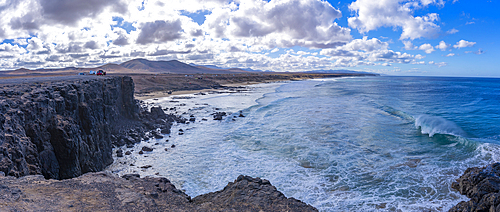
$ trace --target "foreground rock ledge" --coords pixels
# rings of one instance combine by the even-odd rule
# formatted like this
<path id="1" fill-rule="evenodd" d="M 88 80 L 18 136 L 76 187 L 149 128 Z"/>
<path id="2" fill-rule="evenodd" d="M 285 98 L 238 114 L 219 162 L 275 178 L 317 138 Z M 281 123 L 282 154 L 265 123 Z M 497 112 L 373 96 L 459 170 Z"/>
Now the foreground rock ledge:
<path id="1" fill-rule="evenodd" d="M 141 178 L 137 175 L 126 175 L 121 178 L 107 172 L 98 172 L 85 174 L 76 178 L 64 180 L 46 180 L 42 175 L 34 175 L 17 178 L 0 176 L 0 211 L 318 211 L 315 208 L 293 198 L 287 198 L 266 180 L 244 176 L 240 176 L 233 182 L 228 184 L 223 190 L 198 196 L 192 199 L 186 194 L 178 189 L 165 178 Z"/>
<path id="2" fill-rule="evenodd" d="M 461 177 L 454 182 L 451 187 L 459 191 L 462 195 L 466 195 L 470 200 L 466 202 L 464 200 L 449 210 L 451 212 L 480 211 L 491 212 L 500 211 L 500 163 L 494 163 L 484 167 L 478 167 L 468 168 Z"/>

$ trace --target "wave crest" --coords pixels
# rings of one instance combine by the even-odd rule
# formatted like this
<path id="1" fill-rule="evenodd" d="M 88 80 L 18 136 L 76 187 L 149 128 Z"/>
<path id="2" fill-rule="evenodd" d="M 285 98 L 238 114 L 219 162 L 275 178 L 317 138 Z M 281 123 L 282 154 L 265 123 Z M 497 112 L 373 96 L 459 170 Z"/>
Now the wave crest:
<path id="1" fill-rule="evenodd" d="M 419 115 L 415 120 L 415 126 L 420 129 L 422 134 L 428 134 L 430 138 L 431 137 L 432 137 L 436 134 L 444 134 L 458 136 L 465 136 L 465 132 L 458 126 L 453 122 L 445 119 L 441 117 L 432 116 L 428 115 Z"/>

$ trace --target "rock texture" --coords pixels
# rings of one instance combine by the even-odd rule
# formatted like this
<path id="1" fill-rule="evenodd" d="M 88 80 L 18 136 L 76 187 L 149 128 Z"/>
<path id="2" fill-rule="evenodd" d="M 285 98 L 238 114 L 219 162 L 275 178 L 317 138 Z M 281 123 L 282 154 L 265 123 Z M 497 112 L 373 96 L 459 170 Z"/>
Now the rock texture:
<path id="1" fill-rule="evenodd" d="M 55 180 L 45 180 L 43 176 L 38 175 L 22 177 L 18 179 L 11 177 L 0 177 L 0 211 L 318 211 L 311 206 L 292 198 L 287 198 L 266 180 L 241 175 L 235 182 L 229 184 L 221 191 L 200 196 L 192 199 L 173 185 L 165 178 L 141 178 L 137 175 L 126 175 L 120 178 L 106 172 L 89 173 L 76 178 L 59 181 Z"/>
<path id="2" fill-rule="evenodd" d="M 134 83 L 130 77 L 104 77 L 78 80 L 51 82 L 38 82 L 27 84 L 11 84 L 3 85 L 0 90 L 0 171 L 8 175 L 17 177 L 42 174 L 45 178 L 64 179 L 76 177 L 88 172 L 100 171 L 113 162 L 112 151 L 112 146 L 130 145 L 141 141 L 144 136 L 151 136 L 157 128 L 169 128 L 172 122 L 179 118 L 156 111 L 150 112 L 142 110 L 138 102 L 134 98 Z"/>
<path id="3" fill-rule="evenodd" d="M 495 163 L 484 167 L 480 167 L 468 168 L 460 178 L 456 182 L 452 183 L 452 188 L 456 189 L 462 194 L 470 198 L 467 202 L 463 201 L 458 204 L 449 210 L 450 212 L 480 211 L 491 212 L 500 211 L 500 163 Z"/>
<path id="4" fill-rule="evenodd" d="M 309 211 L 318 211 L 315 208 L 300 201 L 293 198 L 286 198 L 283 193 L 280 192 L 267 180 L 240 175 L 234 182 L 228 184 L 223 190 L 202 195 L 195 197 L 192 201 L 193 203 L 202 209 L 208 211 L 300 211 L 304 212 Z"/>

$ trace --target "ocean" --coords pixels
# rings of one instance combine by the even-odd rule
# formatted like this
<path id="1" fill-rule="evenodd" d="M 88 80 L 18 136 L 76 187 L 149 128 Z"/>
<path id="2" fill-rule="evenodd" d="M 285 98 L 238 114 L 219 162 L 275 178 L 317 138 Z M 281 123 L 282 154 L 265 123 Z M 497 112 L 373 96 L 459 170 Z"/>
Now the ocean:
<path id="1" fill-rule="evenodd" d="M 154 139 L 137 144 L 132 154 L 115 160 L 108 170 L 121 175 L 130 173 L 166 177 L 192 197 L 221 189 L 241 174 L 268 179 L 276 188 L 287 196 L 299 199 L 323 211 L 446 211 L 457 203 L 468 199 L 449 187 L 468 167 L 482 166 L 500 160 L 500 79 L 486 78 L 406 77 L 388 77 L 387 76 L 325 79 L 251 85 L 247 90 L 236 92 L 175 96 L 146 101 L 167 108 L 176 107 L 176 113 L 188 118 L 192 115 L 197 120 L 188 124 L 174 124 L 171 134 L 162 139 Z M 210 114 L 223 111 L 230 114 L 220 121 L 214 120 Z M 141 155 L 137 154 L 142 146 L 151 146 L 156 149 L 152 152 Z M 152 168 L 139 168 L 151 164 Z"/>

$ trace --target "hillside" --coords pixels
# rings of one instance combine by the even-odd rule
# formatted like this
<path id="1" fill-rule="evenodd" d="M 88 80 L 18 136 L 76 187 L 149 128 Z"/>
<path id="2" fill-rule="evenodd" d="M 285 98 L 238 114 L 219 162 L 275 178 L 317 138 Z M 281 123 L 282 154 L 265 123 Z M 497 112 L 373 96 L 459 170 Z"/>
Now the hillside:
<path id="1" fill-rule="evenodd" d="M 23 68 L 7 71 L 0 71 L 0 77 L 11 77 L 34 76 L 43 76 L 66 75 L 75 75 L 79 73 L 87 74 L 91 71 L 103 70 L 110 74 L 203 74 L 201 73 L 210 74 L 249 73 L 247 71 L 240 69 L 233 68 L 231 69 L 216 69 L 199 66 L 193 66 L 176 60 L 166 61 L 152 61 L 145 59 L 135 59 L 119 64 L 108 64 L 92 68 L 83 68 L 71 67 L 55 69 L 41 69 L 31 70 Z"/>

